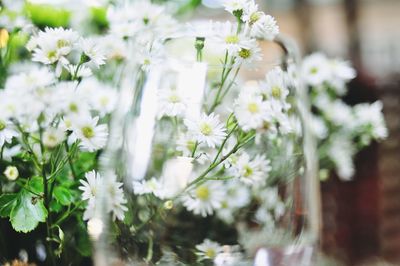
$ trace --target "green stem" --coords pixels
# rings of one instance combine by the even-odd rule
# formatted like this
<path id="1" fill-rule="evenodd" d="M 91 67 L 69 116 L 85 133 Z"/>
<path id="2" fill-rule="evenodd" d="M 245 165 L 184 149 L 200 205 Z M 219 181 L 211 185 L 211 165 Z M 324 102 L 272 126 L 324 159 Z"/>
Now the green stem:
<path id="1" fill-rule="evenodd" d="M 43 129 L 40 125 L 40 121 L 39 123 L 38 121 L 39 129 L 40 143 L 39 141 L 42 156 L 41 167 L 41 172 L 43 180 L 43 189 L 44 205 L 47 210 L 48 210 L 48 214 L 46 220 L 46 232 L 47 238 L 45 242 L 46 243 L 47 251 L 51 265 L 56 265 L 52 246 L 49 240 L 49 239 L 53 239 L 52 233 L 51 229 L 52 225 L 50 210 L 50 205 L 52 197 L 52 196 L 49 192 L 48 182 L 47 177 L 45 166 L 44 155 L 45 151 L 43 143 Z"/>
<path id="2" fill-rule="evenodd" d="M 70 148 L 69 147 L 67 140 L 65 142 L 65 149 L 67 153 L 68 162 L 72 175 L 75 181 L 76 180 L 78 179 L 78 177 L 74 168 L 72 159 L 73 157 L 73 153 L 72 153 Z"/>
<path id="3" fill-rule="evenodd" d="M 59 226 L 60 226 L 60 224 L 72 214 L 75 210 L 79 208 L 82 203 L 82 201 L 78 202 L 74 207 L 75 208 L 69 209 L 68 210 L 68 211 L 61 215 L 61 217 L 56 220 L 57 221 L 53 223 L 52 228 Z"/>
<path id="4" fill-rule="evenodd" d="M 255 135 L 254 133 L 250 133 L 250 134 L 237 142 L 235 146 L 225 155 L 219 160 L 215 163 L 213 163 L 198 177 L 187 185 L 185 191 L 187 191 L 193 186 L 199 183 L 204 181 L 206 176 L 213 170 L 217 167 L 227 159 L 250 141 L 254 139 Z"/>
<path id="5" fill-rule="evenodd" d="M 195 143 L 195 145 L 192 152 L 191 157 L 194 158 L 196 150 L 197 150 L 199 143 L 197 140 Z"/>

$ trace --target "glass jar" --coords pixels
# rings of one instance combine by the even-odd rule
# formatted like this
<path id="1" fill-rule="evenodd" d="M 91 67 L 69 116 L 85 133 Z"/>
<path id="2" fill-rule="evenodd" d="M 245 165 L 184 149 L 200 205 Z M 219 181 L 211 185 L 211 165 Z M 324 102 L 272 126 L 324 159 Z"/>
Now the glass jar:
<path id="1" fill-rule="evenodd" d="M 127 70 L 121 82 L 119 104 L 112 118 L 109 143 L 101 158 L 101 175 L 105 181 L 99 194 L 103 196 L 96 209 L 96 215 L 88 223 L 89 232 L 95 243 L 95 265 L 312 265 L 320 229 L 318 179 L 316 173 L 315 145 L 308 128 L 309 112 L 305 92 L 296 77 L 298 54 L 291 43 L 280 36 L 274 42 L 260 42 L 265 59 L 253 64 L 238 63 L 227 53 L 220 53 L 217 45 L 202 38 L 180 37 L 165 40 L 165 60 L 145 69 L 136 66 Z M 115 187 L 123 188 L 123 194 L 115 195 Z"/>

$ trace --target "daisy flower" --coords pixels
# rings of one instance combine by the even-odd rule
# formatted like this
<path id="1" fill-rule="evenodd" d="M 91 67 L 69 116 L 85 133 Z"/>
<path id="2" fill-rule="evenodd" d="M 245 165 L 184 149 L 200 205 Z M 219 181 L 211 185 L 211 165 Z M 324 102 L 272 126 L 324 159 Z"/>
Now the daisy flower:
<path id="1" fill-rule="evenodd" d="M 95 198 L 98 191 L 99 191 L 100 179 L 100 175 L 93 170 L 85 174 L 85 179 L 87 180 L 80 180 L 81 185 L 78 189 L 82 191 L 82 200 L 90 200 Z"/>
<path id="2" fill-rule="evenodd" d="M 224 9 L 235 16 L 240 15 L 240 16 L 248 9 L 251 2 L 250 0 L 225 0 L 223 3 Z"/>
<path id="3" fill-rule="evenodd" d="M 220 188 L 218 183 L 214 182 L 207 182 L 189 191 L 188 194 L 184 195 L 182 199 L 184 205 L 188 211 L 192 211 L 194 214 L 199 215 L 205 217 L 214 213 L 214 211 L 220 208 L 224 197 L 224 193 Z"/>
<path id="4" fill-rule="evenodd" d="M 268 174 L 271 169 L 270 165 L 270 161 L 263 156 L 256 156 L 252 161 L 247 153 L 243 152 L 239 157 L 234 165 L 229 169 L 233 176 L 237 177 L 242 182 L 247 185 L 255 185 L 263 183 L 268 177 Z"/>
<path id="5" fill-rule="evenodd" d="M 80 140 L 79 146 L 80 146 L 82 150 L 92 152 L 96 151 L 102 148 L 106 145 L 107 141 L 108 134 L 107 125 L 104 124 L 98 125 L 98 117 L 93 118 L 89 117 L 78 117 L 73 119 L 71 129 L 72 127 L 72 140 Z"/>
<path id="6" fill-rule="evenodd" d="M 112 213 L 113 219 L 124 220 L 124 214 L 127 210 L 126 204 L 127 202 L 124 196 L 122 187 L 122 183 L 116 181 L 116 176 L 113 174 L 110 175 L 105 179 L 99 174 L 93 170 L 85 174 L 86 180 L 79 180 L 82 185 L 78 188 L 82 191 L 82 199 L 88 202 L 84 215 L 84 220 L 88 220 L 94 217 L 95 209 L 98 202 L 98 196 L 99 191 L 103 192 L 107 200 L 107 211 Z"/>
<path id="7" fill-rule="evenodd" d="M 19 136 L 18 135 L 18 133 L 14 130 L 11 127 L 11 122 L 7 122 L 4 120 L 0 118 L 0 149 L 6 143 L 11 143 L 13 137 Z"/>
<path id="8" fill-rule="evenodd" d="M 287 96 L 289 95 L 288 84 L 287 80 L 288 80 L 287 74 L 279 67 L 275 67 L 270 71 L 266 74 L 265 81 L 261 87 L 261 90 L 263 94 L 268 100 L 280 103 L 285 110 L 289 109 L 290 105 L 286 101 Z"/>
<path id="9" fill-rule="evenodd" d="M 226 129 L 219 119 L 219 115 L 212 114 L 208 115 L 204 113 L 198 117 L 194 119 L 185 119 L 184 122 L 188 130 L 188 133 L 194 137 L 197 142 L 206 144 L 208 147 L 213 148 L 221 144 L 226 136 Z"/>
<path id="10" fill-rule="evenodd" d="M 385 139 L 388 135 L 388 130 L 385 124 L 384 115 L 383 117 L 382 110 L 383 106 L 381 101 L 377 101 L 371 104 L 367 103 L 362 104 L 358 104 L 354 107 L 355 117 L 354 122 L 355 120 L 355 126 L 356 130 L 364 131 L 374 139 L 380 140 Z"/>
<path id="11" fill-rule="evenodd" d="M 106 57 L 98 44 L 98 40 L 96 40 L 92 38 L 87 38 L 89 39 L 81 39 L 80 44 L 81 49 L 82 48 L 83 52 L 89 59 L 90 60 L 86 63 L 93 66 L 96 68 L 100 68 L 98 67 L 105 64 Z"/>
<path id="12" fill-rule="evenodd" d="M 260 47 L 258 46 L 257 41 L 253 39 L 249 41 L 249 47 L 247 48 L 241 48 L 238 52 L 235 59 L 235 66 L 238 66 L 243 65 L 247 67 L 253 67 L 254 69 L 255 62 L 260 61 L 262 60 L 262 56 Z"/>
<path id="13" fill-rule="evenodd" d="M 339 133 L 331 137 L 330 144 L 327 152 L 329 157 L 335 165 L 336 171 L 340 179 L 347 181 L 351 179 L 355 173 L 355 169 L 353 161 L 353 157 L 356 151 L 352 141 L 348 135 Z"/>
<path id="14" fill-rule="evenodd" d="M 159 106 L 158 117 L 161 118 L 164 116 L 176 117 L 176 116 L 180 117 L 184 116 L 185 112 L 188 107 L 189 98 L 185 96 L 183 92 L 173 87 L 170 87 L 162 89 L 158 92 L 159 102 Z"/>
<path id="15" fill-rule="evenodd" d="M 201 262 L 201 260 L 203 260 L 207 259 L 212 260 L 220 253 L 223 251 L 222 246 L 216 242 L 212 241 L 208 239 L 206 239 L 200 244 L 196 245 L 196 254 Z"/>
<path id="16" fill-rule="evenodd" d="M 262 96 L 258 96 L 250 94 L 247 92 L 243 91 L 234 102 L 234 113 L 237 119 L 239 125 L 244 131 L 248 131 L 252 129 L 256 129 L 262 127 L 265 121 L 269 121 L 271 119 L 270 114 L 271 109 L 269 103 L 265 101 L 263 101 Z"/>
<path id="17" fill-rule="evenodd" d="M 133 181 L 133 190 L 136 195 L 153 194 L 157 197 L 162 198 L 163 194 L 163 190 L 161 184 L 155 177 L 152 178 L 148 180 L 137 181 Z"/>
<path id="18" fill-rule="evenodd" d="M 215 41 L 223 46 L 226 51 L 231 55 L 236 55 L 243 49 L 249 50 L 254 44 L 252 39 L 241 33 L 237 34 L 237 26 L 227 21 L 228 22 L 222 23 L 216 23 L 215 27 L 216 33 Z"/>
<path id="19" fill-rule="evenodd" d="M 29 48 L 32 49 L 33 47 L 33 61 L 37 61 L 46 64 L 51 64 L 57 61 L 70 53 L 73 47 L 79 39 L 79 35 L 74 31 L 70 29 L 56 28 L 52 28 L 46 27 L 44 31 L 39 32 L 38 36 L 33 37 L 34 41 L 30 42 Z M 31 44 L 34 43 L 34 45 Z"/>
<path id="20" fill-rule="evenodd" d="M 63 142 L 66 137 L 65 132 L 64 130 L 60 128 L 56 128 L 50 127 L 51 128 L 47 128 L 43 134 L 43 145 L 49 148 L 53 148 L 57 146 L 62 142 Z"/>
<path id="21" fill-rule="evenodd" d="M 102 181 L 104 183 L 105 187 L 105 193 L 107 198 L 108 210 L 110 212 L 111 212 L 114 220 L 118 219 L 118 220 L 122 221 L 125 217 L 125 213 L 128 209 L 126 206 L 127 201 L 124 195 L 123 188 L 123 183 L 119 182 L 117 182 L 117 178 L 115 174 L 110 174 L 109 172 L 109 176 Z"/>
<path id="22" fill-rule="evenodd" d="M 330 80 L 331 76 L 331 69 L 330 64 L 328 58 L 324 55 L 320 53 L 315 53 L 310 55 L 304 59 L 301 68 L 301 73 L 302 77 L 306 83 L 312 86 L 316 86 L 321 85 L 326 81 Z"/>

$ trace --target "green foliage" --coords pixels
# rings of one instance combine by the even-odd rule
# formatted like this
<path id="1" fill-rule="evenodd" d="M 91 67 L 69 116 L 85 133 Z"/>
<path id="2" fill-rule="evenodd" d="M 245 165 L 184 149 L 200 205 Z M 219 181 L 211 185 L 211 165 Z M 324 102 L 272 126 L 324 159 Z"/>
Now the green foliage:
<path id="1" fill-rule="evenodd" d="M 51 5 L 39 4 L 26 4 L 26 10 L 34 24 L 40 27 L 47 27 L 45 26 L 54 27 L 66 27 L 69 23 L 71 13 L 65 9 L 57 8 Z"/>
<path id="2" fill-rule="evenodd" d="M 0 217 L 6 218 L 4 217 L 9 217 L 14 206 L 16 205 L 17 201 L 17 194 L 15 193 L 11 194 L 4 194 L 0 196 Z"/>
<path id="3" fill-rule="evenodd" d="M 62 205 L 64 206 L 68 206 L 69 205 L 73 202 L 74 198 L 69 189 L 66 188 L 61 186 L 57 186 L 54 190 L 54 196 L 57 201 L 58 202 Z"/>
<path id="4" fill-rule="evenodd" d="M 16 202 L 10 214 L 10 220 L 13 228 L 18 232 L 22 232 L 27 233 L 33 230 L 38 226 L 39 222 L 45 222 L 47 217 L 48 213 L 43 203 L 43 199 L 42 199 L 27 191 L 23 189 L 18 193 L 16 198 Z"/>

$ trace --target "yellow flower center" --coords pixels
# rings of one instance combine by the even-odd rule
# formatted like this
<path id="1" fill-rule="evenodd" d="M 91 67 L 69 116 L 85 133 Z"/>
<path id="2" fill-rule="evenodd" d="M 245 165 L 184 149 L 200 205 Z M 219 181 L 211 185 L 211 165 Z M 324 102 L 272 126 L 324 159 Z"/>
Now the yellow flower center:
<path id="1" fill-rule="evenodd" d="M 106 97 L 102 97 L 100 100 L 100 104 L 103 106 L 105 106 L 109 103 L 109 99 Z"/>
<path id="2" fill-rule="evenodd" d="M 169 96 L 169 101 L 172 103 L 179 103 L 180 101 L 180 97 L 178 95 L 174 94 L 173 94 Z"/>
<path id="3" fill-rule="evenodd" d="M 239 41 L 239 37 L 236 35 L 230 35 L 232 36 L 228 36 L 225 38 L 225 42 L 229 44 L 237 44 Z"/>
<path id="4" fill-rule="evenodd" d="M 280 98 L 282 93 L 281 88 L 277 86 L 273 86 L 275 87 L 272 87 L 271 93 L 274 98 Z"/>
<path id="5" fill-rule="evenodd" d="M 82 133 L 84 137 L 89 139 L 93 137 L 94 137 L 94 131 L 92 127 L 86 126 L 82 128 Z"/>
<path id="6" fill-rule="evenodd" d="M 250 23 L 252 24 L 259 20 L 260 18 L 260 12 L 255 12 L 251 14 L 250 19 Z"/>
<path id="7" fill-rule="evenodd" d="M 69 108 L 70 111 L 75 113 L 78 112 L 78 108 L 77 104 L 73 103 L 70 103 Z"/>
<path id="8" fill-rule="evenodd" d="M 250 57 L 251 55 L 251 51 L 247 49 L 244 49 L 244 48 L 239 51 L 239 56 L 244 59 L 246 59 Z"/>
<path id="9" fill-rule="evenodd" d="M 255 114 L 253 113 L 257 113 L 259 112 L 259 108 L 257 104 L 255 103 L 249 103 L 248 106 L 248 110 L 249 112 Z"/>
<path id="10" fill-rule="evenodd" d="M 69 46 L 69 42 L 66 40 L 61 39 L 57 41 L 57 48 L 61 48 Z"/>
<path id="11" fill-rule="evenodd" d="M 212 127 L 208 124 L 207 123 L 203 123 L 200 128 L 200 132 L 204 135 L 208 136 L 211 135 L 212 131 Z"/>
<path id="12" fill-rule="evenodd" d="M 246 178 L 251 176 L 253 174 L 253 170 L 250 166 L 246 165 L 244 168 L 244 177 L 246 177 Z"/>
<path id="13" fill-rule="evenodd" d="M 310 69 L 310 73 L 314 75 L 318 73 L 318 68 L 317 67 L 313 67 Z"/>
<path id="14" fill-rule="evenodd" d="M 50 59 L 51 60 L 56 58 L 57 54 L 57 52 L 53 50 L 54 51 L 49 51 L 47 54 L 48 59 Z"/>
<path id="15" fill-rule="evenodd" d="M 204 201 L 208 200 L 210 196 L 210 192 L 208 188 L 209 187 L 203 186 L 200 187 L 196 189 L 196 194 L 197 198 L 203 201 Z"/>
<path id="16" fill-rule="evenodd" d="M 211 249 L 207 249 L 205 253 L 205 256 L 209 258 L 213 258 L 217 255 L 216 254 L 215 250 Z"/>

